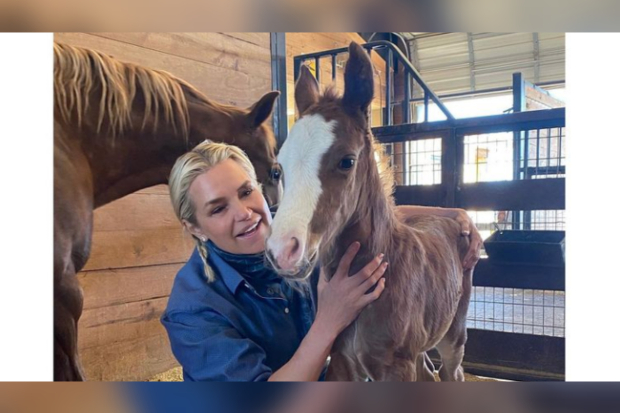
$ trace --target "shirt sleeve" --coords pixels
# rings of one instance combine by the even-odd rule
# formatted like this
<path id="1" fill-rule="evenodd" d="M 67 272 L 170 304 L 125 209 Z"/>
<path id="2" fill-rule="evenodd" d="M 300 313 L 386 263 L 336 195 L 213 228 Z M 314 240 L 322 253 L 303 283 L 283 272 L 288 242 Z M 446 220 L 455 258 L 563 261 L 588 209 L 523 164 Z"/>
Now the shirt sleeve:
<path id="1" fill-rule="evenodd" d="M 241 336 L 237 330 L 223 317 L 215 312 L 204 311 L 196 313 L 177 312 L 171 313 L 164 313 L 161 320 L 168 333 L 173 353 L 183 368 L 186 380 L 199 381 L 265 381 L 271 376 L 272 371 L 266 364 L 266 355 L 264 350 L 252 340 Z"/>

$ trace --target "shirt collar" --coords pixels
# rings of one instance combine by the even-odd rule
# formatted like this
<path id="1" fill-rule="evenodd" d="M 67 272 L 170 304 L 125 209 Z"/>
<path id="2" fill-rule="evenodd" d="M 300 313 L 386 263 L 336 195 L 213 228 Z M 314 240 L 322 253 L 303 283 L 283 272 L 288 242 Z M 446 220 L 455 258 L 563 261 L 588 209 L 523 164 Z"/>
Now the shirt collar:
<path id="1" fill-rule="evenodd" d="M 238 271 L 233 268 L 227 263 L 212 249 L 208 243 L 206 245 L 208 252 L 208 260 L 212 261 L 214 267 L 215 267 L 219 270 L 219 274 L 225 284 L 232 294 L 235 294 L 238 288 L 242 283 L 246 283 L 245 279 L 240 275 Z"/>

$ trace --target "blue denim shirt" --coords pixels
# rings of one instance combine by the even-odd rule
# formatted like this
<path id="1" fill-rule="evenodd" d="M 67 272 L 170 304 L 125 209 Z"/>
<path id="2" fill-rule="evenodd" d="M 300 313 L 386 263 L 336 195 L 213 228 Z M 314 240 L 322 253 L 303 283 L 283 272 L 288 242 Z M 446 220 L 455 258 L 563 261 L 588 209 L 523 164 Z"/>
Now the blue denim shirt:
<path id="1" fill-rule="evenodd" d="M 197 249 L 176 276 L 167 307 L 161 319 L 168 333 L 173 353 L 183 368 L 184 381 L 264 381 L 291 359 L 311 326 L 315 315 L 316 292 L 307 285 L 294 289 L 277 276 L 252 279 L 241 274 L 225 261 L 211 245 L 207 244 L 208 260 L 216 275 L 215 282 L 207 282 L 203 264 Z M 313 277 L 318 277 L 318 269 L 314 269 Z"/>

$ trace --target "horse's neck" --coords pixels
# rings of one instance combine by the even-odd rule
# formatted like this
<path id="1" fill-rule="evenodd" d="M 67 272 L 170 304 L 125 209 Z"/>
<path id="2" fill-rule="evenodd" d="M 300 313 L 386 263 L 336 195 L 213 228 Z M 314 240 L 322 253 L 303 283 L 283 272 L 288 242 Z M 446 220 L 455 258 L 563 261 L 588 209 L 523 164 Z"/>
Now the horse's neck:
<path id="1" fill-rule="evenodd" d="M 135 113 L 134 127 L 112 137 L 93 131 L 81 134 L 83 138 L 82 147 L 90 161 L 93 176 L 95 205 L 97 207 L 147 187 L 167 183 L 169 174 L 174 163 L 178 157 L 209 137 L 209 125 L 225 125 L 231 121 L 229 116 L 210 105 L 202 104 L 194 98 L 188 97 L 189 122 L 187 134 L 177 125 L 173 125 L 160 117 L 158 125 L 149 124 L 142 128 L 142 113 Z"/>
<path id="2" fill-rule="evenodd" d="M 394 210 L 393 202 L 385 195 L 379 174 L 372 163 L 366 181 L 362 187 L 356 210 L 340 232 L 326 249 L 327 258 L 326 263 L 328 274 L 332 275 L 346 250 L 355 241 L 360 242 L 361 247 L 352 264 L 350 272 L 352 274 L 365 266 L 368 262 L 379 254 L 388 252 L 394 236 L 395 229 L 398 224 Z"/>

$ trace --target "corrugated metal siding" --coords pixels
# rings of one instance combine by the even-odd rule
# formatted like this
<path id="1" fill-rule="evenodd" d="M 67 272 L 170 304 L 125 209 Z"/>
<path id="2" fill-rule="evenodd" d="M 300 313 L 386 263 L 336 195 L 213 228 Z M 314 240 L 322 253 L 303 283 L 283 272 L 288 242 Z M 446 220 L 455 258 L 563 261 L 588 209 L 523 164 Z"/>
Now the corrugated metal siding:
<path id="1" fill-rule="evenodd" d="M 401 33 L 409 42 L 413 62 L 431 88 L 439 95 L 472 91 L 493 88 L 511 86 L 513 72 L 522 72 L 527 80 L 534 83 L 556 81 L 565 81 L 565 37 L 563 33 L 480 33 Z"/>

